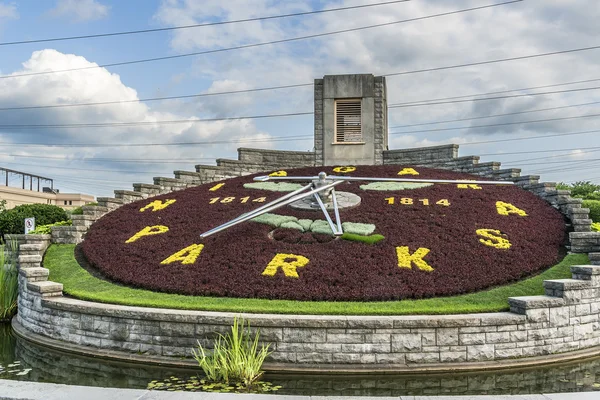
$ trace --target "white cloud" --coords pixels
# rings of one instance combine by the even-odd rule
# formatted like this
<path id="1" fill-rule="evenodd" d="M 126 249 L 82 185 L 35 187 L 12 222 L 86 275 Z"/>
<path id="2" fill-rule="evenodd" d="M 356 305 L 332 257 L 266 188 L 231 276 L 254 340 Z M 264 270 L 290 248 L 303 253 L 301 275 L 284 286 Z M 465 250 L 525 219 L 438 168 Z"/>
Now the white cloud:
<path id="1" fill-rule="evenodd" d="M 110 7 L 101 3 L 96 0 L 58 0 L 56 6 L 50 11 L 50 15 L 58 17 L 63 17 L 70 18 L 75 22 L 82 22 L 101 19 L 107 17 L 109 12 Z"/>
<path id="2" fill-rule="evenodd" d="M 13 3 L 10 4 L 0 3 L 0 22 L 4 19 L 17 19 L 19 18 L 19 14 L 18 14 L 16 5 L 12 4 Z"/>
<path id="3" fill-rule="evenodd" d="M 2 113 L 2 124 L 76 124 L 173 120 L 182 120 L 191 122 L 164 125 L 154 124 L 131 127 L 71 129 L 50 128 L 39 130 L 0 130 L 0 142 L 16 143 L 23 142 L 55 144 L 76 143 L 89 143 L 90 147 L 78 148 L 52 147 L 50 151 L 40 152 L 40 148 L 23 146 L 19 150 L 22 155 L 49 155 L 74 160 L 90 157 L 103 158 L 190 160 L 189 165 L 139 164 L 122 164 L 111 162 L 88 164 L 84 168 L 115 169 L 136 172 L 164 170 L 164 176 L 172 176 L 172 171 L 177 169 L 192 170 L 195 164 L 202 163 L 202 158 L 214 158 L 230 156 L 241 145 L 249 145 L 256 140 L 268 140 L 270 136 L 257 128 L 252 120 L 236 120 L 193 123 L 198 119 L 212 118 L 216 115 L 208 109 L 193 114 L 168 111 L 156 105 L 152 108 L 142 102 L 128 103 L 90 107 L 53 108 Z M 71 72 L 0 80 L 0 108 L 22 105 L 47 104 L 65 104 L 138 99 L 136 90 L 125 85 L 119 76 L 103 68 Z M 13 74 L 32 73 L 51 70 L 96 66 L 83 57 L 48 49 L 34 52 L 29 60 L 23 63 L 23 69 Z M 192 146 L 101 147 L 94 147 L 105 144 L 132 143 L 167 143 L 209 141 L 230 141 L 242 138 L 242 143 L 223 143 L 216 145 Z M 16 158 L 11 162 L 64 165 L 55 161 Z M 77 172 L 50 169 L 45 175 L 72 175 L 77 180 Z M 0 145 L 0 154 L 15 154 L 16 147 Z M 123 174 L 101 173 L 103 179 L 123 178 Z M 151 183 L 153 174 L 149 172 L 144 178 L 146 183 Z M 81 164 L 73 163 L 74 171 Z M 269 143 L 261 143 L 262 147 L 269 147 Z M 224 82 L 224 88 L 231 83 Z"/>

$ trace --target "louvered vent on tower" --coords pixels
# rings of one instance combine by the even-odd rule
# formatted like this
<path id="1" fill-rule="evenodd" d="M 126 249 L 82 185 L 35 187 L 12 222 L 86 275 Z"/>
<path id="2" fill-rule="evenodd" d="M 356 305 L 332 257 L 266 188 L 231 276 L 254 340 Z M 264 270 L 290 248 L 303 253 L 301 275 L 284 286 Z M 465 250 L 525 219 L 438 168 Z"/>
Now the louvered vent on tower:
<path id="1" fill-rule="evenodd" d="M 361 122 L 361 99 L 344 99 L 335 101 L 335 143 L 344 143 L 363 142 Z"/>

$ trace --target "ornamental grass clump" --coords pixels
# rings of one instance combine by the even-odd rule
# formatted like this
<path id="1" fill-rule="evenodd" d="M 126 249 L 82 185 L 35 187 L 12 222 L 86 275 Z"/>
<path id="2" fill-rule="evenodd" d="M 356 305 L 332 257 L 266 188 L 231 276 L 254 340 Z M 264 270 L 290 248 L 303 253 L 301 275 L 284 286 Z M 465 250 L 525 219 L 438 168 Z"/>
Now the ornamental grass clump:
<path id="1" fill-rule="evenodd" d="M 244 320 L 235 318 L 230 333 L 225 335 L 219 334 L 214 343 L 212 352 L 208 353 L 198 341 L 198 350 L 192 350 L 194 357 L 203 371 L 208 381 L 212 383 L 228 385 L 233 384 L 240 388 L 251 390 L 263 375 L 262 365 L 267 356 L 271 353 L 268 345 L 259 346 L 259 331 L 251 339 L 250 324 L 246 325 Z"/>
<path id="2" fill-rule="evenodd" d="M 16 259 L 17 241 L 10 241 L 4 245 L 0 245 L 0 322 L 2 321 L 9 320 L 15 313 L 17 308 L 18 286 L 18 273 Z"/>

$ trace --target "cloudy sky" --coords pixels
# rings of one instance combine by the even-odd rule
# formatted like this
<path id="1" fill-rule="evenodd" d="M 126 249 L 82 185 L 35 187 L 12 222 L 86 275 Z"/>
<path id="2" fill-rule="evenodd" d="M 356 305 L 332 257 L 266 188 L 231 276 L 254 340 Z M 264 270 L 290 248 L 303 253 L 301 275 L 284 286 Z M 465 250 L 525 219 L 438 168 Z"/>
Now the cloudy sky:
<path id="1" fill-rule="evenodd" d="M 130 189 L 133 182 L 152 182 L 152 176 L 172 176 L 172 170 L 194 170 L 195 164 L 214 164 L 215 158 L 237 158 L 237 146 L 312 151 L 313 115 L 253 119 L 213 120 L 231 117 L 312 112 L 312 80 L 329 74 L 368 73 L 387 76 L 391 149 L 454 143 L 460 144 L 460 155 L 482 155 L 482 161 L 501 161 L 505 167 L 521 167 L 524 173 L 539 173 L 544 181 L 600 181 L 600 49 L 456 68 L 438 69 L 444 67 L 590 47 L 600 46 L 600 8 L 595 0 L 528 0 L 482 9 L 407 22 L 401 21 L 499 3 L 503 0 L 415 0 L 340 11 L 130 35 L 17 44 L 11 42 L 183 26 L 378 3 L 386 0 L 299 1 L 293 0 L 44 0 L 0 0 L 0 166 L 50 177 L 63 192 L 80 192 L 109 197 L 114 189 Z M 275 41 L 394 22 L 398 23 L 332 35 L 192 56 L 187 54 Z M 288 85 L 305 85 L 292 88 L 150 101 L 144 99 L 237 91 Z M 161 61 L 95 67 L 137 60 L 186 55 Z M 87 106 L 68 105 L 117 101 L 121 103 Z M 201 144 L 176 145 L 185 141 Z M 524 94 L 558 92 L 533 96 Z M 414 104 L 425 101 L 439 104 Z"/>

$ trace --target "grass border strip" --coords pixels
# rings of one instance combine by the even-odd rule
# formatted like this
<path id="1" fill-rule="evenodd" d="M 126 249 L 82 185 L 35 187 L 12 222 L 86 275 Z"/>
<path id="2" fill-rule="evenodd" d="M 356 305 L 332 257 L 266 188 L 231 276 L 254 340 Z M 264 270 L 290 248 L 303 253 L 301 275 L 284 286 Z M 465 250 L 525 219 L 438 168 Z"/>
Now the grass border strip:
<path id="1" fill-rule="evenodd" d="M 50 270 L 49 280 L 63 284 L 63 294 L 82 300 L 121 305 L 207 311 L 284 314 L 327 315 L 431 315 L 493 312 L 508 311 L 508 297 L 538 295 L 544 294 L 543 280 L 571 278 L 570 266 L 588 264 L 589 260 L 586 254 L 568 254 L 561 262 L 538 275 L 515 283 L 479 292 L 455 296 L 424 299 L 380 302 L 336 302 L 277 300 L 189 296 L 157 292 L 122 286 L 94 277 L 77 263 L 74 255 L 75 245 L 59 245 L 53 244 L 48 249 L 44 257 L 44 267 Z"/>

